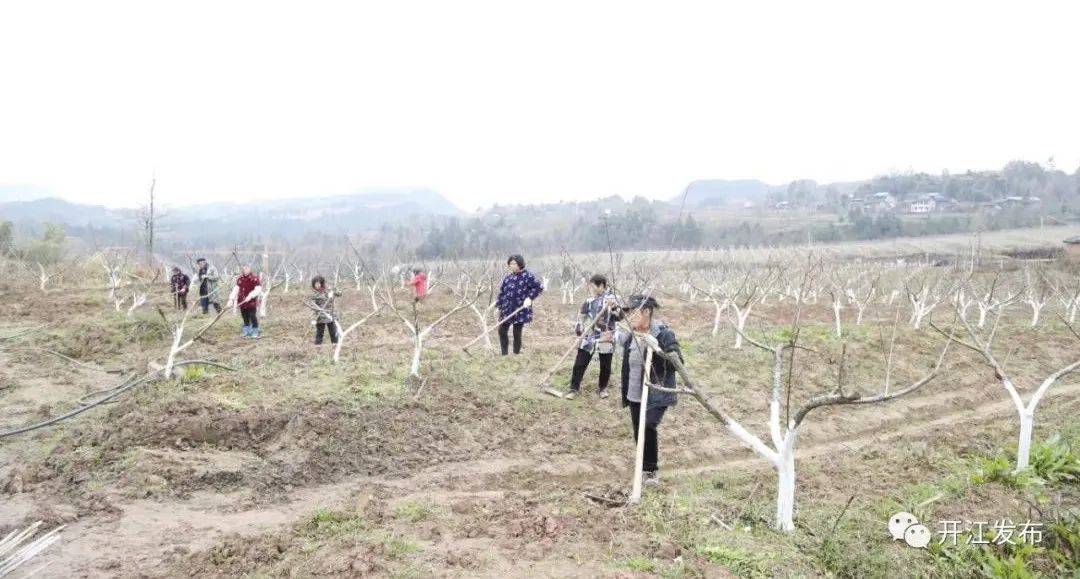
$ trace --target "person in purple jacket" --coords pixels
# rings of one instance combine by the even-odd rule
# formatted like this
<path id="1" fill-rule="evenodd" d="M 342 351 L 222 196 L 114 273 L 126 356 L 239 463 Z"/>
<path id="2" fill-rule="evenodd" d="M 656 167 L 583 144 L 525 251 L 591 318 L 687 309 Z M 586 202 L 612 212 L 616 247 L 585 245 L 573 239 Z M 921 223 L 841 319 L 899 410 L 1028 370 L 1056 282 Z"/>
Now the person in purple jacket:
<path id="1" fill-rule="evenodd" d="M 532 300 L 537 298 L 543 291 L 542 283 L 529 271 L 525 269 L 525 259 L 520 255 L 516 254 L 509 257 L 507 263 L 509 272 L 503 279 L 496 306 L 500 313 L 500 319 L 505 320 L 498 326 L 498 332 L 502 355 L 508 355 L 509 338 L 508 334 L 512 326 L 513 332 L 513 352 L 518 355 L 521 351 L 522 333 L 524 325 L 533 321 Z"/>

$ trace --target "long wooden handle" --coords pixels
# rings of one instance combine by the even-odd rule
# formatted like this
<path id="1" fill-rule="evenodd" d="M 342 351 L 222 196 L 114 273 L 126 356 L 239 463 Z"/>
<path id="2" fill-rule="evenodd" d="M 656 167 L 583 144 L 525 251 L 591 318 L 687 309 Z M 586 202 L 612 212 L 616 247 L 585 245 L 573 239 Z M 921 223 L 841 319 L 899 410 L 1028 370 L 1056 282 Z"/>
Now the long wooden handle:
<path id="1" fill-rule="evenodd" d="M 488 328 L 485 328 L 484 332 L 475 338 L 462 348 L 467 350 L 467 349 L 493 330 L 514 316 L 526 307 L 524 304 L 518 308 L 504 318 Z"/>
<path id="2" fill-rule="evenodd" d="M 640 503 L 642 491 L 642 482 L 646 424 L 649 388 L 649 375 L 651 371 L 653 351 L 647 348 L 642 376 L 642 389 L 637 434 L 637 443 L 634 476 L 631 494 L 628 503 L 635 504 Z"/>
<path id="3" fill-rule="evenodd" d="M 580 345 L 587 335 L 591 333 L 596 324 L 599 320 L 600 316 L 604 314 L 609 309 L 606 305 L 593 321 L 583 331 L 581 336 L 577 336 L 570 347 L 549 370 L 540 381 L 539 387 L 544 388 L 547 383 L 571 352 L 575 351 Z"/>

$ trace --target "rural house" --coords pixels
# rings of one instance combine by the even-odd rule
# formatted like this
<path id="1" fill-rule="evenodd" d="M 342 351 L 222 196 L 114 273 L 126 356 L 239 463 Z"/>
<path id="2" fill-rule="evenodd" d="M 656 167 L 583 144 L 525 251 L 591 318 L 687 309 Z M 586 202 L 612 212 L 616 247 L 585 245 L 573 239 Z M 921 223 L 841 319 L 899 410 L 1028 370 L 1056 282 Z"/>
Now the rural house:
<path id="1" fill-rule="evenodd" d="M 1068 238 L 1064 240 L 1065 248 L 1065 252 L 1067 259 L 1074 261 L 1080 261 L 1080 235 Z"/>

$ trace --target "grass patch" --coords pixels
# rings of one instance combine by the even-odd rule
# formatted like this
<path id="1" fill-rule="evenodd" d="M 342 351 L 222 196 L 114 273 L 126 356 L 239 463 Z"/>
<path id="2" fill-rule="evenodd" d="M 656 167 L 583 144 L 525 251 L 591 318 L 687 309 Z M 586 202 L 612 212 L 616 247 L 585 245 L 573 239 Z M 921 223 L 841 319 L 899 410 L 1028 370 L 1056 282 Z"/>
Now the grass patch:
<path id="1" fill-rule="evenodd" d="M 398 519 L 407 521 L 411 523 L 416 523 L 431 518 L 436 512 L 436 507 L 432 502 L 420 500 L 418 501 L 404 501 L 395 506 L 393 510 L 394 517 Z"/>
<path id="2" fill-rule="evenodd" d="M 712 563 L 723 565 L 740 577 L 764 578 L 772 576 L 767 563 L 751 553 L 743 549 L 721 544 L 700 546 L 696 552 Z"/>
<path id="3" fill-rule="evenodd" d="M 619 566 L 636 572 L 647 573 L 654 573 L 658 570 L 658 565 L 653 559 L 642 556 L 636 556 L 624 559 L 619 562 Z"/>

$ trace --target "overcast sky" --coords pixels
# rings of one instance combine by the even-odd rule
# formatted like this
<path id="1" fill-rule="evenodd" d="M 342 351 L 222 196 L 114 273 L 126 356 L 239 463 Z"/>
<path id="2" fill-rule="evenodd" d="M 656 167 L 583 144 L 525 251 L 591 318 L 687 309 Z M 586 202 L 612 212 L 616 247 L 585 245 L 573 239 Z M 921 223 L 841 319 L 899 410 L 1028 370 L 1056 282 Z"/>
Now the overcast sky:
<path id="1" fill-rule="evenodd" d="M 510 2 L 156 2 L 141 0 L 129 3 L 24 1 L 0 3 L 0 184 L 31 183 L 73 200 L 119 206 L 136 204 L 155 170 L 160 194 L 168 204 L 346 193 L 371 186 L 427 186 L 468 210 L 495 202 L 584 199 L 613 194 L 671 198 L 694 178 L 756 178 L 779 184 L 797 177 L 826 181 L 861 178 L 888 171 L 995 168 L 1012 159 L 1047 160 L 1072 173 L 1080 163 L 1080 95 L 1078 77 L 1080 2 L 736 2 Z"/>

